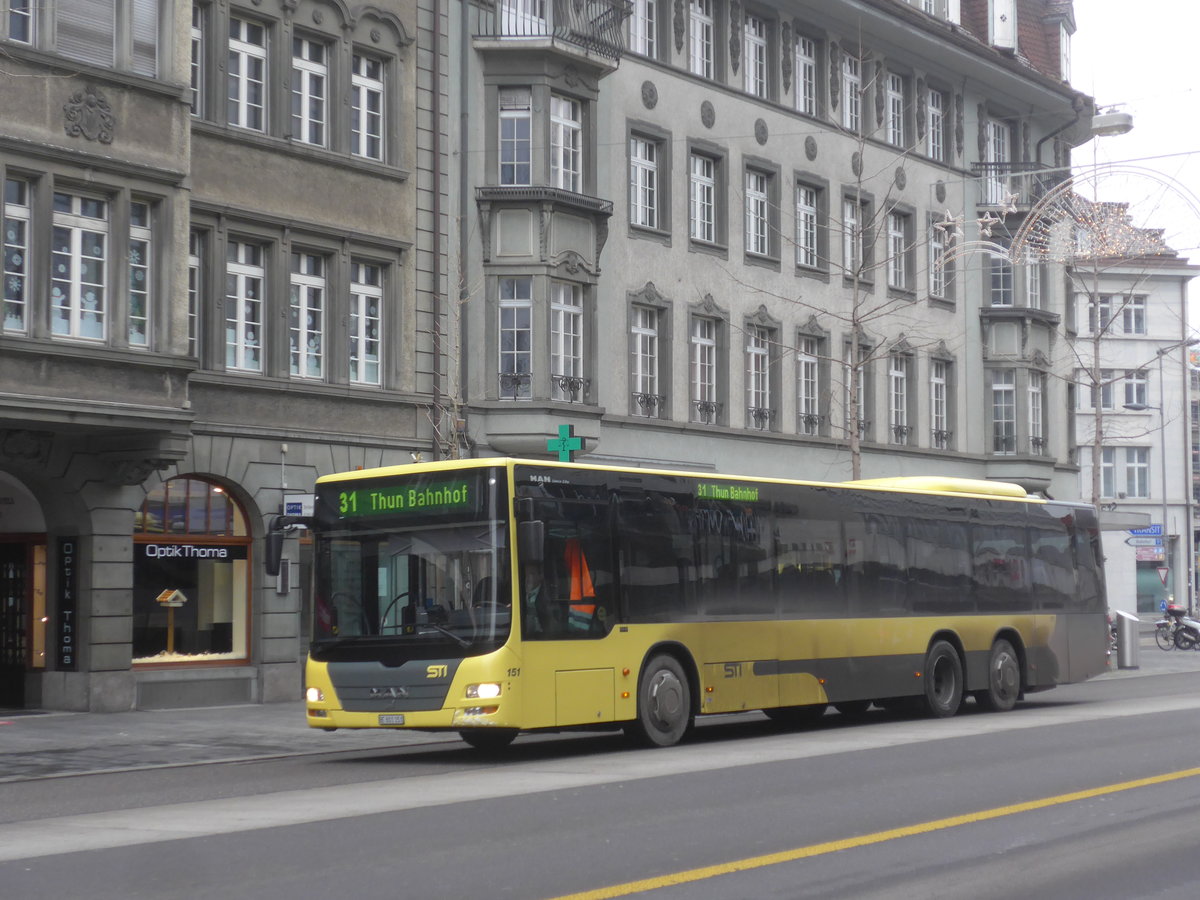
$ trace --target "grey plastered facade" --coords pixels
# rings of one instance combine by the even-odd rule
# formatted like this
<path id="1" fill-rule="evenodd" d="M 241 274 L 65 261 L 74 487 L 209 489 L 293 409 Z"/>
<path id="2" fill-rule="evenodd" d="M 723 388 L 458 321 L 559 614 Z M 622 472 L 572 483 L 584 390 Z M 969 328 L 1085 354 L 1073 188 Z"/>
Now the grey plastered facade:
<path id="1" fill-rule="evenodd" d="M 433 274 L 441 269 L 428 201 L 418 202 L 418 167 L 431 170 L 428 133 L 443 128 L 427 115 L 431 49 L 413 3 L 393 2 L 352 9 L 338 1 L 144 4 L 93 30 L 69 1 L 37 7 L 27 26 L 10 15 L 5 23 L 0 169 L 10 186 L 5 223 L 18 222 L 22 264 L 6 255 L 6 276 L 20 269 L 20 304 L 7 303 L 0 351 L 0 496 L 29 515 L 0 522 L 0 541 L 29 566 L 22 590 L 30 610 L 5 622 L 6 636 L 19 634 L 22 666 L 5 657 L 3 704 L 95 711 L 295 699 L 302 689 L 304 584 L 263 575 L 260 538 L 287 494 L 309 492 L 319 474 L 404 461 L 432 450 L 431 399 L 435 384 Z M 245 516 L 249 561 L 241 658 L 154 665 L 134 662 L 136 532 L 142 503 L 165 482 L 196 478 L 231 496 Z M 103 212 L 101 266 L 105 326 L 93 335 L 60 323 L 76 301 L 51 263 L 71 265 L 57 239 L 78 230 L 77 197 Z M 357 296 L 364 270 L 375 278 L 378 374 L 353 378 Z M 229 259 L 240 247 L 253 247 L 253 319 L 237 311 L 249 307 L 231 285 Z M 297 314 L 297 264 L 316 268 L 307 307 Z M 68 637 L 77 650 L 65 665 L 59 652 L 64 613 L 73 614 Z M 72 537 L 78 566 L 64 574 L 60 541 Z M 130 286 L 149 246 L 149 291 Z M 294 539 L 284 549 L 295 574 L 300 551 Z M 229 333 L 236 328 L 246 357 L 232 355 Z M 297 366 L 297 343 L 306 347 L 308 366 Z M 241 92 L 238 109 L 228 100 L 235 84 Z"/>

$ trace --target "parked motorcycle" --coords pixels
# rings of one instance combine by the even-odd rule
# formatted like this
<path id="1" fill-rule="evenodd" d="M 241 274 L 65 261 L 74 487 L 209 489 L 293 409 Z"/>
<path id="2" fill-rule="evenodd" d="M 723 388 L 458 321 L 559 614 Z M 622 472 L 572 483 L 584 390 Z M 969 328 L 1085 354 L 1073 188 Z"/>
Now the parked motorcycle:
<path id="1" fill-rule="evenodd" d="M 1156 623 L 1155 636 L 1159 647 L 1165 650 L 1176 648 L 1183 650 L 1200 649 L 1200 621 L 1187 615 L 1187 610 L 1180 606 L 1169 605 L 1166 610 L 1166 615 Z"/>

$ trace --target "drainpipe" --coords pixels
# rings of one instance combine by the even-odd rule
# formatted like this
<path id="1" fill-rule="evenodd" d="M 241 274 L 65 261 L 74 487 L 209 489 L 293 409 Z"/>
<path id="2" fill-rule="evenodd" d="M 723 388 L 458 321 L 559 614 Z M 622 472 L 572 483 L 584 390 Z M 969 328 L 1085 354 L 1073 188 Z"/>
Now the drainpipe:
<path id="1" fill-rule="evenodd" d="M 442 443 L 440 439 L 443 424 L 441 368 L 443 351 L 442 321 L 443 305 L 441 300 L 442 282 L 441 274 L 442 258 L 441 230 L 442 218 L 441 198 L 442 188 L 440 104 L 441 82 L 441 47 L 442 39 L 440 2 L 432 3 L 433 19 L 432 88 L 431 113 L 433 188 L 433 232 L 431 245 L 432 265 L 433 354 L 432 390 L 433 396 L 432 421 L 434 434 L 433 459 L 440 459 L 442 455 Z"/>
<path id="2" fill-rule="evenodd" d="M 1041 154 L 1042 146 L 1049 140 L 1077 124 L 1087 106 L 1084 101 L 1084 95 L 1077 94 L 1072 102 L 1072 108 L 1074 112 L 1073 118 L 1063 125 L 1039 139 L 1035 146 L 1034 162 L 1041 165 Z"/>

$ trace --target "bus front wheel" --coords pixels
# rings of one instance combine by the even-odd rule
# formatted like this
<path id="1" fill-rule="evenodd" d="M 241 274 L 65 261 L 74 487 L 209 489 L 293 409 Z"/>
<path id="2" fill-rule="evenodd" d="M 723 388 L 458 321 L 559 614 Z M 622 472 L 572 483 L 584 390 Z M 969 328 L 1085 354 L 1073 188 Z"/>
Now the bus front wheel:
<path id="1" fill-rule="evenodd" d="M 690 691 L 687 678 L 680 663 L 673 656 L 661 655 L 652 659 L 646 667 L 639 687 L 637 719 L 627 730 L 632 737 L 649 746 L 664 747 L 678 743 L 691 725 L 692 717 Z"/>
<path id="2" fill-rule="evenodd" d="M 1019 698 L 1021 687 L 1021 677 L 1019 661 L 1016 652 L 1009 641 L 1000 639 L 993 644 L 989 655 L 988 674 L 988 685 L 986 689 L 978 692 L 975 696 L 978 703 L 987 710 L 999 712 L 1012 710 Z"/>
<path id="3" fill-rule="evenodd" d="M 517 729 L 478 729 L 463 730 L 459 732 L 461 739 L 472 748 L 485 752 L 498 752 L 507 748 L 513 741 L 517 735 Z"/>
<path id="4" fill-rule="evenodd" d="M 963 697 L 964 682 L 962 664 L 955 649 L 949 642 L 940 640 L 933 643 L 928 652 L 924 669 L 924 686 L 927 711 L 935 718 L 953 717 L 958 711 Z"/>

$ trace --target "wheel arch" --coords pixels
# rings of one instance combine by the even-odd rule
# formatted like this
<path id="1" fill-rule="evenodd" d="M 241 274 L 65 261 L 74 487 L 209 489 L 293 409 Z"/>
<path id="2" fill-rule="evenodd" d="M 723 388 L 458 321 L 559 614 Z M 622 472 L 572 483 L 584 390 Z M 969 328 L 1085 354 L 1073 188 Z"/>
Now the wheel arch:
<path id="1" fill-rule="evenodd" d="M 958 657 L 964 673 L 964 681 L 967 663 L 967 659 L 963 643 L 959 635 L 954 631 L 947 629 L 940 629 L 932 634 L 927 644 L 926 656 L 933 645 L 939 641 L 944 641 L 950 644 L 954 649 Z"/>
<path id="2" fill-rule="evenodd" d="M 701 705 L 699 693 L 700 689 L 698 668 L 691 653 L 683 644 L 676 641 L 661 641 L 648 648 L 641 662 L 637 681 L 639 692 L 649 662 L 655 657 L 661 655 L 671 656 L 681 665 L 688 682 L 691 710 L 692 715 L 699 714 Z"/>

